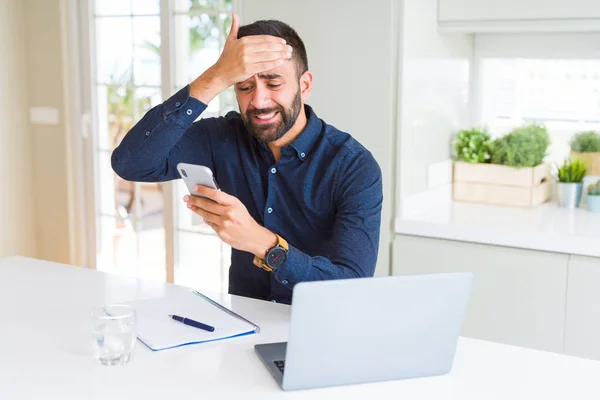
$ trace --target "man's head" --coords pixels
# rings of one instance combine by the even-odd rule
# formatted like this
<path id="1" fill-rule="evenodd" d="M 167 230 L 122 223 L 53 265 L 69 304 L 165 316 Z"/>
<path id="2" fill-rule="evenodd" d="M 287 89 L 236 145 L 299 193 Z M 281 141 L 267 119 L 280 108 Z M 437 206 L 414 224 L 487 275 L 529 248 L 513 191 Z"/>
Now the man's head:
<path id="1" fill-rule="evenodd" d="M 247 129 L 259 139 L 265 142 L 271 142 L 279 139 L 294 126 L 304 103 L 310 93 L 312 76 L 308 70 L 308 64 L 306 50 L 304 44 L 294 29 L 282 22 L 273 20 L 261 20 L 239 28 L 238 39 L 246 36 L 267 35 L 283 38 L 293 50 L 291 59 L 278 67 L 251 77 L 245 81 L 236 84 L 235 89 L 241 115 Z"/>
<path id="2" fill-rule="evenodd" d="M 274 20 L 260 20 L 251 24 L 245 25 L 240 27 L 238 33 L 238 39 L 246 36 L 265 35 L 273 36 L 281 38 L 285 40 L 287 45 L 291 46 L 293 50 L 292 60 L 293 58 L 299 79 L 304 72 L 308 71 L 308 63 L 306 50 L 303 42 L 295 30 L 288 25 L 280 21 Z"/>

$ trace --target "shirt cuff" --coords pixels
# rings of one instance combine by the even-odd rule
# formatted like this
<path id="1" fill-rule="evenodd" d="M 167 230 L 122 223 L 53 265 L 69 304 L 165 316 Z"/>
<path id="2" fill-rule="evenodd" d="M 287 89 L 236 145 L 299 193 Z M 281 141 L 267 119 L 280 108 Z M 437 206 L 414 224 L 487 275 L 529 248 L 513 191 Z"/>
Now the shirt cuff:
<path id="1" fill-rule="evenodd" d="M 190 96 L 190 86 L 188 84 L 163 103 L 164 109 L 164 114 L 165 118 L 172 118 L 179 124 L 187 127 L 191 125 L 208 106 L 196 98 Z"/>
<path id="2" fill-rule="evenodd" d="M 312 264 L 310 256 L 299 250 L 291 245 L 289 245 L 287 259 L 283 266 L 278 269 L 275 273 L 275 279 L 287 287 L 291 288 L 296 284 L 305 280 L 305 279 L 308 274 Z"/>

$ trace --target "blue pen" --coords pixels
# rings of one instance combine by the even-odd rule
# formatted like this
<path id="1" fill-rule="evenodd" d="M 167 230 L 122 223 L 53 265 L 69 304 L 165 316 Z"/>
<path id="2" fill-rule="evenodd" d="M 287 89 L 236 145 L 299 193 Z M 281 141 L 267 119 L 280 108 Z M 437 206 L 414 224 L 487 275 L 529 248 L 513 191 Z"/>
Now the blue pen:
<path id="1" fill-rule="evenodd" d="M 175 315 L 169 315 L 169 317 L 186 325 L 194 327 L 205 330 L 211 332 L 212 332 L 216 329 L 214 327 L 207 325 L 191 319 Z"/>

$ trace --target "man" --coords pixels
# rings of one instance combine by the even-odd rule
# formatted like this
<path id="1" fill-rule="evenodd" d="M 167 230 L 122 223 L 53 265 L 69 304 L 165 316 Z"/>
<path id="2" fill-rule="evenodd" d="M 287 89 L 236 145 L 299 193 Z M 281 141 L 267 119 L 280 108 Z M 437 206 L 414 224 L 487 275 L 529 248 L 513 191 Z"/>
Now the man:
<path id="1" fill-rule="evenodd" d="M 240 27 L 237 15 L 233 14 L 232 27 L 219 60 L 194 81 L 165 102 L 150 110 L 127 134 L 112 156 L 112 167 L 123 179 L 148 182 L 164 181 L 178 178 L 176 165 L 181 162 L 204 165 L 212 170 L 221 191 L 199 186 L 196 191 L 207 198 L 184 196 L 187 206 L 213 228 L 220 238 L 232 247 L 229 288 L 231 294 L 287 303 L 291 302 L 292 289 L 297 282 L 373 276 L 377 258 L 382 201 L 382 180 L 380 168 L 371 153 L 350 136 L 323 122 L 305 102 L 310 95 L 313 76 L 309 70 L 304 44 L 292 28 L 280 21 L 260 21 Z M 224 117 L 203 119 L 194 122 L 214 97 L 233 84 L 241 113 L 231 112 Z M 202 264 L 202 254 L 198 254 L 198 263 Z"/>

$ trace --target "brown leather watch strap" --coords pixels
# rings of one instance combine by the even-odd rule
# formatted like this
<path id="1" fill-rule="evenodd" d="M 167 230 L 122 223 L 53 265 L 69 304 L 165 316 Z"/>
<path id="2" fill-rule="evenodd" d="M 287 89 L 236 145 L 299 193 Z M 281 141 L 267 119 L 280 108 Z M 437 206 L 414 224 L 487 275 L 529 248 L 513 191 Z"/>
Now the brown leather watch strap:
<path id="1" fill-rule="evenodd" d="M 256 266 L 269 272 L 273 272 L 273 269 L 266 264 L 263 259 L 259 258 L 260 257 L 255 256 L 253 260 L 253 264 Z M 289 246 L 286 240 L 284 239 L 280 236 L 276 234 L 278 245 L 283 248 L 287 251 L 289 250 Z"/>

